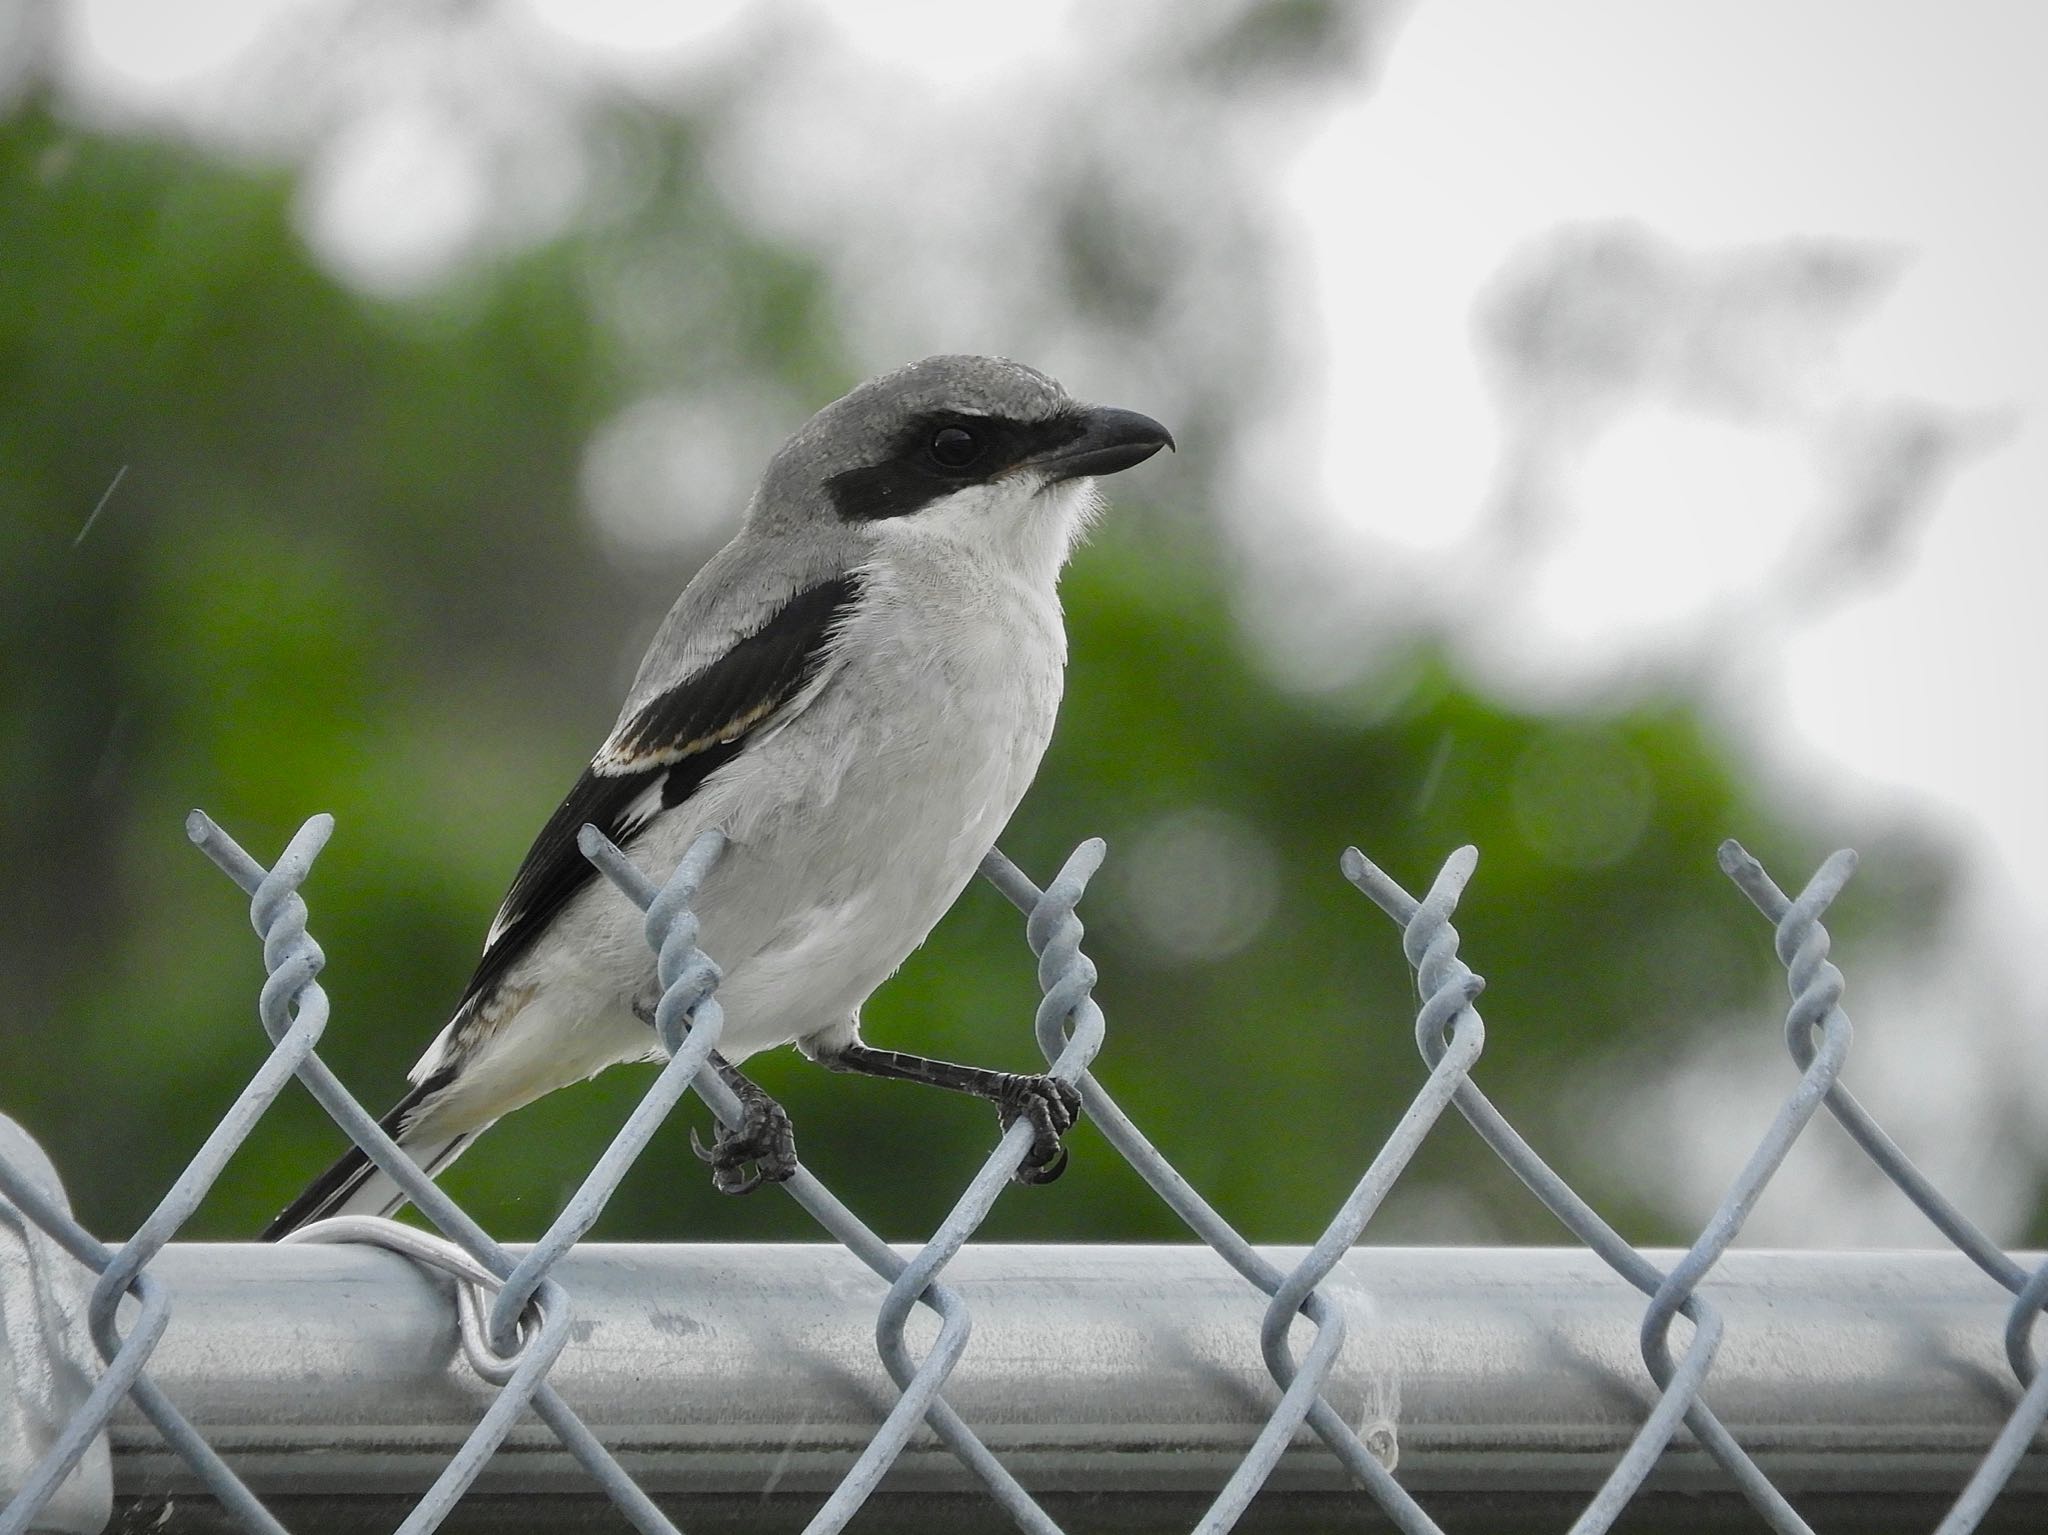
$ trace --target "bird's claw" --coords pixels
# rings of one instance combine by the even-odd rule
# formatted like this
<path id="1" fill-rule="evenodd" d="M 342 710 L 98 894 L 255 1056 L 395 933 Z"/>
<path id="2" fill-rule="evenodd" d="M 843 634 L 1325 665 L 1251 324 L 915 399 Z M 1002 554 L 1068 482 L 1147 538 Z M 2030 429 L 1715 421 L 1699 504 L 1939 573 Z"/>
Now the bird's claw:
<path id="1" fill-rule="evenodd" d="M 1082 1094 L 1071 1084 L 1050 1075 L 1017 1075 L 1009 1078 L 996 1102 L 1004 1131 L 1020 1118 L 1027 1120 L 1035 1130 L 1032 1145 L 1013 1176 L 1018 1183 L 1041 1186 L 1057 1180 L 1067 1168 L 1068 1154 L 1060 1138 L 1079 1120 Z"/>
<path id="2" fill-rule="evenodd" d="M 764 1096 L 744 1101 L 744 1118 L 737 1129 L 719 1125 L 712 1145 L 706 1146 L 693 1126 L 691 1133 L 692 1150 L 713 1169 L 713 1185 L 719 1192 L 734 1196 L 747 1194 L 765 1182 L 786 1182 L 798 1169 L 792 1126 L 787 1112 L 772 1100 Z"/>

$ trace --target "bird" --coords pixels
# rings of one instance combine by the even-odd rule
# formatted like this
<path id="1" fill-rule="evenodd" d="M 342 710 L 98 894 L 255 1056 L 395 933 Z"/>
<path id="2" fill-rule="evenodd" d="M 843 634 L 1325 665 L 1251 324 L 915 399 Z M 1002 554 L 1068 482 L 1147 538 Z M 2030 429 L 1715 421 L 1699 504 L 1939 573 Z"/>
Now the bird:
<path id="1" fill-rule="evenodd" d="M 719 1191 L 737 1194 L 792 1176 L 797 1165 L 788 1114 L 736 1068 L 750 1054 L 787 1044 L 831 1070 L 927 1083 L 991 1100 L 1005 1129 L 1021 1116 L 1034 1126 L 1019 1182 L 1050 1183 L 1067 1165 L 1062 1138 L 1080 1113 L 1076 1088 L 1048 1075 L 1007 1073 L 868 1046 L 859 1032 L 862 1004 L 918 947 L 969 882 L 1031 783 L 1054 729 L 1068 655 L 1058 576 L 1102 507 L 1095 482 L 1176 445 L 1164 425 L 1137 411 L 1079 403 L 1048 374 L 1004 358 L 942 354 L 870 379 L 819 411 L 773 454 L 731 540 L 698 570 L 657 628 L 612 728 L 520 863 L 461 998 L 381 1125 L 429 1176 L 437 1176 L 502 1115 L 618 1063 L 666 1058 L 651 1023 L 660 988 L 637 910 L 598 877 L 577 842 L 590 824 L 660 881 L 703 832 L 722 832 L 727 846 L 695 896 L 700 948 L 720 967 L 724 1033 L 709 1063 L 738 1095 L 744 1115 L 699 1150 Z M 353 1146 L 263 1230 L 269 1241 L 331 1215 L 395 1213 L 406 1201 L 397 1184 Z"/>

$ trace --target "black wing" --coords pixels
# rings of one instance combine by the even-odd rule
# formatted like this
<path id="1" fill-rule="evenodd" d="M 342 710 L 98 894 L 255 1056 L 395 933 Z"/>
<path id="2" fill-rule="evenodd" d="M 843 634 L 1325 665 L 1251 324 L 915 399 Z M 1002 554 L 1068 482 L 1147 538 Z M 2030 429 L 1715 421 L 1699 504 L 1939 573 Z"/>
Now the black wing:
<path id="1" fill-rule="evenodd" d="M 595 872 L 576 844 L 581 827 L 588 822 L 623 848 L 662 810 L 685 802 L 714 771 L 739 753 L 748 738 L 814 679 L 836 624 L 859 595 L 858 578 L 849 574 L 799 592 L 758 629 L 690 678 L 652 700 L 617 731 L 546 823 L 518 870 L 479 965 L 462 995 L 464 1004 L 493 987 Z"/>

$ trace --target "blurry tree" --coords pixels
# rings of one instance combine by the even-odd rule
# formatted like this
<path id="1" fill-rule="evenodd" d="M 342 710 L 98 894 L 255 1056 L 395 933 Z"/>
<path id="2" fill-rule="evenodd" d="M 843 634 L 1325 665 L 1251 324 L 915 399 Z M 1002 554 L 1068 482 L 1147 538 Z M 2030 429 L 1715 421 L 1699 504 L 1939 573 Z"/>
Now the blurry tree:
<path id="1" fill-rule="evenodd" d="M 1306 694 L 1279 685 L 1243 631 L 1232 463 L 1281 373 L 1279 263 L 1250 213 L 1257 168 L 1219 143 L 1214 123 L 1253 96 L 1364 69 L 1382 31 L 1370 6 L 1200 6 L 1162 45 L 1115 54 L 1126 90 L 1028 126 L 1021 158 L 963 139 L 945 188 L 996 188 L 1005 209 L 974 204 L 960 233 L 1004 249 L 964 261 L 936 209 L 918 250 L 881 250 L 844 184 L 763 189 L 773 111 L 816 83 L 816 55 L 785 36 L 678 96 L 576 87 L 586 201 L 541 236 L 498 233 L 436 275 L 376 296 L 330 275 L 300 233 L 309 148 L 280 170 L 170 134 L 87 127 L 47 86 L 21 94 L 0 132 L 0 619 L 6 638 L 1 849 L 14 898 L 1 933 L 0 1102 L 51 1149 L 88 1224 L 116 1235 L 144 1214 L 263 1053 L 252 1010 L 260 963 L 233 891 L 182 842 L 181 815 L 199 804 L 266 857 L 314 809 L 341 824 L 308 894 L 336 1009 L 322 1053 L 379 1108 L 458 993 L 489 915 L 529 836 L 600 737 L 654 617 L 728 525 L 773 439 L 880 360 L 998 337 L 1086 393 L 1156 410 L 1189 448 L 1174 471 L 1116 483 L 1114 511 L 1067 581 L 1074 659 L 1059 737 L 1005 847 L 1042 878 L 1082 836 L 1108 835 L 1112 860 L 1085 909 L 1111 1032 L 1098 1072 L 1184 1171 L 1257 1239 L 1304 1239 L 1321 1225 L 1416 1087 L 1411 988 L 1392 929 L 1334 873 L 1349 840 L 1418 888 L 1458 842 L 1484 852 L 1462 924 L 1471 961 L 1492 978 L 1487 1083 L 1538 1141 L 1587 1110 L 1566 1088 L 1671 1036 L 1780 1006 L 1766 932 L 1712 868 L 1714 842 L 1734 831 L 1788 871 L 1811 863 L 1819 829 L 1776 825 L 1727 746 L 1676 691 L 1589 713 L 1505 708 L 1473 688 L 1429 631 L 1385 641 L 1345 684 Z M 786 1053 L 757 1061 L 820 1174 L 890 1235 L 927 1228 L 996 1134 L 981 1106 L 818 1072 Z M 876 1041 L 1023 1069 L 1031 1063 L 1032 969 L 1014 913 L 978 887 L 868 1012 Z M 494 1231 L 530 1234 L 558 1207 L 647 1078 L 629 1067 L 524 1111 L 458 1164 L 450 1181 Z M 809 1224 L 783 1200 L 717 1198 L 674 1124 L 632 1173 L 600 1235 L 803 1237 Z M 1439 1136 L 1377 1234 L 1546 1237 L 1549 1226 L 1468 1137 Z M 1172 1238 L 1173 1222 L 1085 1129 L 1066 1182 L 1005 1199 L 990 1236 Z M 339 1148 L 318 1110 L 294 1092 L 265 1122 L 190 1234 L 245 1235 Z M 1673 1236 L 1688 1212 L 1653 1209 L 1614 1165 L 1586 1160 L 1569 1170 L 1644 1237 Z M 268 90 L 321 117 L 319 48 Z M 1845 931 L 1887 921 L 1900 894 L 1864 886 L 1839 914 Z M 406 28 L 405 9 L 366 7 L 360 27 Z M 860 174 L 902 169 L 885 146 Z"/>

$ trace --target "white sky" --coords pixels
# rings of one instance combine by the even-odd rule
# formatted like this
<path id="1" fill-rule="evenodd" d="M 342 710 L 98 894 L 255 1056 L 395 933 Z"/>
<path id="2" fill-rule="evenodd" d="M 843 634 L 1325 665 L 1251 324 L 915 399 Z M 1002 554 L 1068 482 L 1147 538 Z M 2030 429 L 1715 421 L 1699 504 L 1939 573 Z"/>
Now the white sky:
<path id="1" fill-rule="evenodd" d="M 1498 429 L 1470 344 L 1473 294 L 1518 244 L 1564 220 L 1634 218 L 1686 245 L 1707 249 L 1806 235 L 1858 237 L 1905 248 L 1910 261 L 1892 296 L 1850 331 L 1838 386 L 1847 392 L 2018 412 L 2010 441 L 1964 468 L 1902 570 L 1777 640 L 1760 669 L 1763 745 L 1805 781 L 1862 784 L 1875 798 L 1929 809 L 1974 844 L 1985 886 L 2023 893 L 2027 929 L 2048 930 L 2048 613 L 2041 596 L 2048 541 L 2038 504 L 2047 487 L 2048 239 L 2038 162 L 2048 143 L 2048 100 L 2038 64 L 2048 49 L 2048 8 L 2024 4 L 1635 4 L 1612 0 L 1449 0 L 1417 7 L 1375 94 L 1330 122 L 1297 171 L 1294 201 L 1316 245 L 1328 339 L 1329 498 L 1375 542 L 1427 554 L 1454 550 L 1481 508 Z M 1795 462 L 1765 441 L 1663 434 L 1650 422 L 1588 469 L 1587 513 L 1623 507 L 1629 519 L 1575 544 L 1567 583 L 1575 622 L 1621 635 L 1647 588 L 1659 604 L 1683 610 L 1729 579 L 1725 560 L 1698 557 L 1702 521 L 1731 524 L 1742 546 L 1769 545 L 1777 518 L 1796 514 Z"/>
<path id="2" fill-rule="evenodd" d="M 1499 430 L 1470 345 L 1473 294 L 1517 245 L 1564 220 L 1634 219 L 1699 251 L 1800 236 L 1850 236 L 1900 247 L 1910 259 L 1890 296 L 1849 330 L 1832 387 L 1840 397 L 1907 397 L 2013 414 L 2005 445 L 1966 464 L 1894 569 L 1813 615 L 1783 614 L 1735 670 L 1753 700 L 1742 720 L 1787 793 L 1828 804 L 1856 831 L 1903 812 L 1933 821 L 1963 853 L 1962 921 L 1926 969 L 1867 956 L 1851 966 L 1858 1088 L 1937 1180 L 1995 1231 L 2013 1231 L 2033 1202 L 2025 1159 L 2006 1137 L 2042 1144 L 2042 1109 L 2018 1083 L 2041 1080 L 2048 979 L 2031 958 L 2048 934 L 2048 553 L 2040 502 L 2048 488 L 2048 236 L 2037 161 L 2048 144 L 2048 8 L 2029 4 L 1795 3 L 1636 4 L 1618 0 L 1450 0 L 1417 8 L 1374 96 L 1335 117 L 1297 166 L 1292 201 L 1314 242 L 1327 339 L 1327 498 L 1367 556 L 1428 568 L 1457 556 L 1485 501 Z M 1603 443 L 1577 484 L 1582 525 L 1515 612 L 1522 663 L 1551 673 L 1625 651 L 1659 613 L 1696 612 L 1741 593 L 1744 554 L 1772 553 L 1802 506 L 1801 462 L 1766 434 L 1650 414 Z M 1669 1074 L 1647 1087 L 1633 1065 L 1589 1086 L 1585 1111 L 1609 1156 L 1618 1124 L 1644 1187 L 1685 1208 L 1709 1209 L 1787 1078 L 1781 1045 L 1744 1029 L 1704 1044 L 1673 1040 Z M 1922 1244 L 1930 1233 L 1900 1199 L 1872 1191 L 1869 1171 L 1839 1135 L 1807 1136 L 1748 1229 L 1753 1241 Z M 2000 1125 L 2002 1152 L 1958 1125 Z"/>

